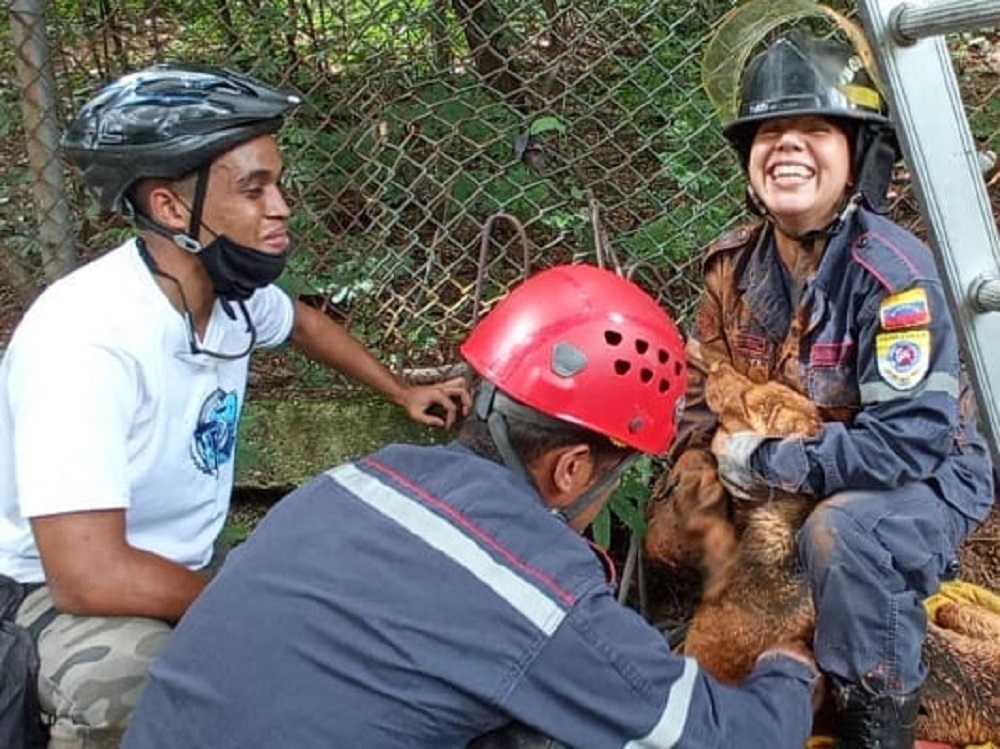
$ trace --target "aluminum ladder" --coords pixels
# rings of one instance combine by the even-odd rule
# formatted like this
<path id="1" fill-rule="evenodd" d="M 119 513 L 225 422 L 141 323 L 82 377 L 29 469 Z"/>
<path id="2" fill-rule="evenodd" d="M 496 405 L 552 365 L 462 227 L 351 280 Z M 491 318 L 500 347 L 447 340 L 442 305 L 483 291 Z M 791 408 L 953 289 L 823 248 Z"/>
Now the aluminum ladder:
<path id="1" fill-rule="evenodd" d="M 919 3 L 896 0 L 859 0 L 858 5 L 867 38 L 876 58 L 915 189 L 959 331 L 969 373 L 976 391 L 981 413 L 981 425 L 989 439 L 994 465 L 1000 470 L 1000 258 L 1000 242 L 978 156 L 976 152 L 944 34 L 1000 26 L 1000 0 L 935 0 Z"/>

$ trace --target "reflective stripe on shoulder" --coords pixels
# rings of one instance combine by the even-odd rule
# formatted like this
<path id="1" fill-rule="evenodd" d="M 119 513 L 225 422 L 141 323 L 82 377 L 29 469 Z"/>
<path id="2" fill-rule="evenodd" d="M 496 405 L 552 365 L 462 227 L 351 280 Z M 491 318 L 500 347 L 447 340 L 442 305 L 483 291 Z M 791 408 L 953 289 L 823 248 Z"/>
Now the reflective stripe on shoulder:
<path id="1" fill-rule="evenodd" d="M 676 745 L 680 738 L 687 720 L 698 670 L 698 666 L 693 658 L 684 658 L 684 671 L 680 678 L 671 686 L 666 705 L 658 721 L 646 736 L 631 741 L 624 745 L 624 749 L 670 749 Z"/>
<path id="2" fill-rule="evenodd" d="M 860 392 L 861 400 L 864 405 L 910 399 L 925 392 L 934 392 L 943 393 L 958 399 L 960 391 L 960 385 L 958 377 L 945 373 L 932 373 L 917 387 L 911 390 L 899 390 L 882 381 L 865 383 L 860 386 Z"/>
<path id="3" fill-rule="evenodd" d="M 345 464 L 325 472 L 329 477 L 359 500 L 398 524 L 467 570 L 496 593 L 544 634 L 551 635 L 565 619 L 565 612 L 556 600 L 543 590 L 494 559 L 474 540 L 458 527 L 430 510 L 419 502 L 351 464 Z"/>

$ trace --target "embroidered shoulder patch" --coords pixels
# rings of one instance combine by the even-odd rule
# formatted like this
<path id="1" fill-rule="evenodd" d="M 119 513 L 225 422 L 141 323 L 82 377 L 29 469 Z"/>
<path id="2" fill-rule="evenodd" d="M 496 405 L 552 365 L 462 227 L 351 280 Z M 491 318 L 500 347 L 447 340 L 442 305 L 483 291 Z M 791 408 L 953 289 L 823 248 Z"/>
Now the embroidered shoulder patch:
<path id="1" fill-rule="evenodd" d="M 890 296 L 882 301 L 879 312 L 882 330 L 890 330 L 928 325 L 931 320 L 926 291 L 922 288 L 913 288 Z"/>
<path id="2" fill-rule="evenodd" d="M 913 389 L 923 380 L 929 369 L 931 341 L 930 331 L 925 329 L 891 333 L 879 333 L 876 338 L 877 365 L 879 373 L 886 382 L 895 389 L 903 391 Z"/>

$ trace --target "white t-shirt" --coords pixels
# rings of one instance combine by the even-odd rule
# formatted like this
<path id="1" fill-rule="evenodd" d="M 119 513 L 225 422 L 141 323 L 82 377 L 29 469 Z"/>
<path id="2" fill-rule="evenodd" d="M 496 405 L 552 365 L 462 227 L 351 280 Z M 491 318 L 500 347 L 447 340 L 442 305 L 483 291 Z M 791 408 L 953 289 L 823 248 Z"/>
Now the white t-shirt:
<path id="1" fill-rule="evenodd" d="M 43 582 L 44 574 L 27 518 L 79 511 L 125 508 L 127 542 L 196 570 L 210 561 L 214 543 L 227 515 L 233 479 L 233 460 L 238 420 L 244 398 L 249 356 L 230 361 L 190 352 L 187 326 L 155 281 L 132 240 L 54 283 L 32 305 L 16 330 L 0 365 L 0 571 L 22 582 Z M 276 286 L 260 289 L 245 304 L 256 328 L 258 346 L 275 346 L 289 337 L 295 316 L 291 299 Z M 215 352 L 238 353 L 246 349 L 251 336 L 236 304 L 236 320 L 231 320 L 217 300 L 201 346 Z"/>

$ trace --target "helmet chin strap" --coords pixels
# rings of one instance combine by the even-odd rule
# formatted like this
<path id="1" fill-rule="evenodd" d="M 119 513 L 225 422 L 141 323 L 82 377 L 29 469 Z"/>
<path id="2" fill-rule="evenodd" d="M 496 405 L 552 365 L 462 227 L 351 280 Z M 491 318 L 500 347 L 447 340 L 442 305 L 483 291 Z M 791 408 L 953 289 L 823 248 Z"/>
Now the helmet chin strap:
<path id="1" fill-rule="evenodd" d="M 562 508 L 555 508 L 551 511 L 564 521 L 568 523 L 581 514 L 594 503 L 600 500 L 607 490 L 619 480 L 622 474 L 632 466 L 641 455 L 636 452 L 632 452 L 606 473 L 575 500 Z"/>
<path id="2" fill-rule="evenodd" d="M 858 179 L 857 192 L 862 200 L 869 209 L 877 213 L 885 213 L 890 208 L 887 196 L 892 178 L 893 167 L 899 157 L 897 140 L 894 132 L 889 127 L 872 127 L 862 130 L 858 136 L 858 146 L 860 153 L 856 158 Z"/>
<path id="3" fill-rule="evenodd" d="M 785 235 L 805 246 L 815 247 L 818 242 L 825 241 L 836 235 L 848 219 L 857 209 L 864 199 L 863 194 L 859 191 L 854 191 L 844 198 L 840 209 L 832 220 L 825 226 L 819 229 L 812 229 L 802 232 L 797 232 L 787 229 L 783 224 L 767 207 L 756 193 L 752 186 L 747 184 L 747 199 L 752 211 L 764 218 Z"/>
<path id="4" fill-rule="evenodd" d="M 190 215 L 187 233 L 175 232 L 154 221 L 143 213 L 138 211 L 130 199 L 122 198 L 122 212 L 125 218 L 140 228 L 151 231 L 172 241 L 175 245 L 188 252 L 194 254 L 201 252 L 203 246 L 198 240 L 202 223 L 202 215 L 210 170 L 210 164 L 206 164 L 197 170 L 194 199 L 189 207 Z"/>
<path id="5" fill-rule="evenodd" d="M 507 418 L 512 418 L 541 426 L 562 426 L 564 423 L 514 401 L 496 388 L 492 383 L 484 380 L 475 401 L 474 410 L 477 417 L 486 422 L 493 442 L 505 465 L 522 476 L 538 491 L 538 486 L 510 443 Z M 570 504 L 560 508 L 550 508 L 550 512 L 568 523 L 578 516 L 602 497 L 606 490 L 639 458 L 639 453 L 629 454 Z"/>
<path id="6" fill-rule="evenodd" d="M 131 204 L 127 203 L 128 209 L 125 213 L 126 217 L 138 227 L 153 232 L 170 240 L 180 248 L 192 254 L 196 254 L 201 251 L 202 246 L 196 239 L 186 234 L 172 231 L 139 212 L 134 210 Z"/>
<path id="7" fill-rule="evenodd" d="M 202 220 L 202 216 L 209 179 L 210 169 L 210 163 L 206 163 L 199 168 L 197 173 L 194 197 L 190 209 L 190 215 L 188 231 L 188 237 L 197 239 L 200 233 Z"/>
<path id="8" fill-rule="evenodd" d="M 138 210 L 129 198 L 122 198 L 122 215 L 141 229 L 153 232 L 168 239 L 183 250 L 196 256 L 202 249 L 202 245 L 197 238 L 201 230 L 201 212 L 205 205 L 205 193 L 208 189 L 208 175 L 210 167 L 206 165 L 198 170 L 198 175 L 194 191 L 194 200 L 189 207 L 192 216 L 188 221 L 188 228 L 187 233 L 177 232 L 157 223 L 143 212 Z"/>
<path id="9" fill-rule="evenodd" d="M 493 442 L 506 466 L 520 475 L 537 488 L 533 479 L 511 445 L 504 411 L 511 414 L 519 405 L 497 390 L 492 383 L 483 380 L 474 405 L 475 414 L 481 420 L 486 422 Z M 529 408 L 519 407 L 528 413 Z"/>
<path id="10" fill-rule="evenodd" d="M 138 227 L 155 233 L 168 239 L 183 250 L 195 256 L 205 248 L 197 239 L 202 223 L 202 214 L 210 170 L 210 163 L 199 168 L 197 175 L 194 199 L 190 208 L 190 217 L 187 233 L 175 232 L 153 220 L 137 209 L 128 198 L 123 199 L 123 215 Z M 236 315 L 228 299 L 222 296 L 217 296 L 224 310 L 231 319 L 236 319 Z M 153 265 L 153 272 L 168 277 L 180 286 L 176 279 L 164 273 Z M 246 317 L 246 311 L 241 302 L 241 306 Z M 146 255 L 152 261 L 147 250 Z M 253 329 L 254 338 L 257 332 Z"/>

